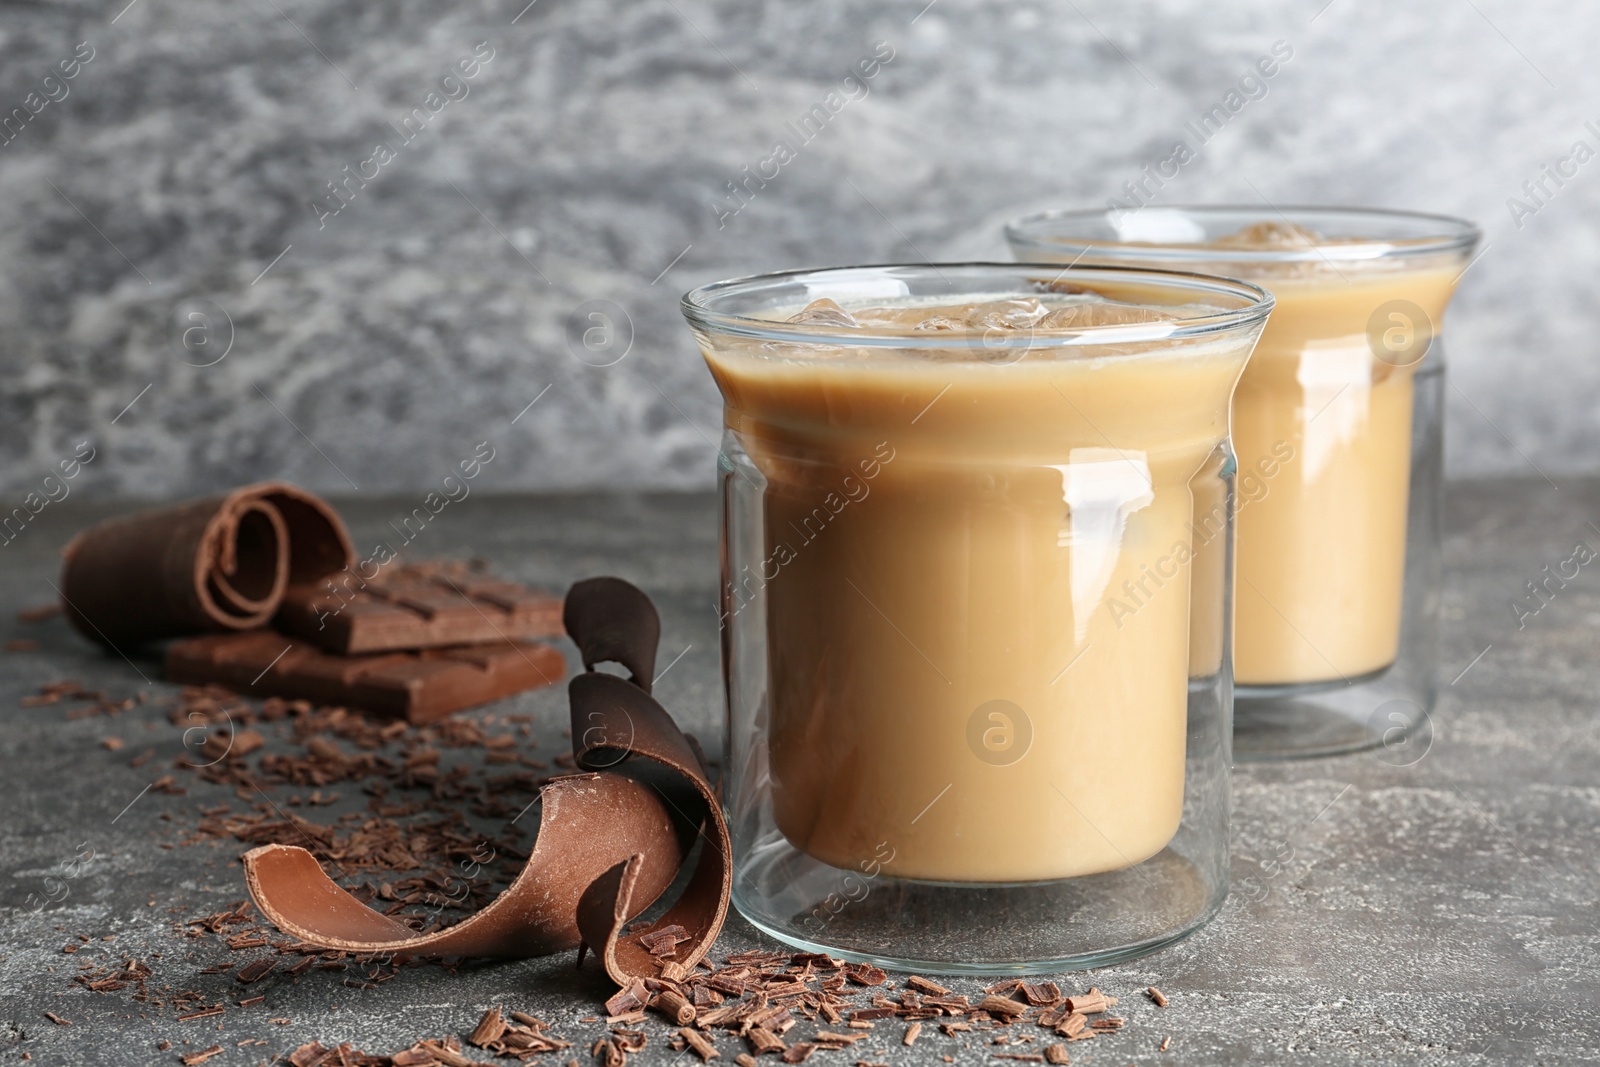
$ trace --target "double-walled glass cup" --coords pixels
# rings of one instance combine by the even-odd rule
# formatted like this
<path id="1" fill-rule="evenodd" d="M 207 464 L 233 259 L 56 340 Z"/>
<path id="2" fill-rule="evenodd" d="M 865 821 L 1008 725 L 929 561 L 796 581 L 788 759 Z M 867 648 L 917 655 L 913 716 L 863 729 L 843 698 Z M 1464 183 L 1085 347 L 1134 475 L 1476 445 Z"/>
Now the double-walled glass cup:
<path id="1" fill-rule="evenodd" d="M 1399 760 L 1423 749 L 1436 694 L 1445 361 L 1439 340 L 1443 314 L 1479 235 L 1469 222 L 1432 215 L 1332 208 L 1148 207 L 1142 209 L 1057 212 L 1017 220 L 1006 232 L 1022 261 L 1177 268 L 1251 280 L 1272 289 L 1277 306 L 1234 396 L 1232 435 L 1239 462 L 1235 621 L 1235 755 L 1245 760 L 1321 756 L 1383 745 Z"/>
<path id="2" fill-rule="evenodd" d="M 1270 295 L 1250 284 L 1169 272 L 966 264 L 852 268 L 778 274 L 713 284 L 686 294 L 682 306 L 726 403 L 721 453 L 722 641 L 727 717 L 723 794 L 734 845 L 734 903 L 753 924 L 790 945 L 883 965 L 939 972 L 998 973 L 1085 967 L 1137 956 L 1181 938 L 1213 916 L 1226 894 L 1230 748 L 1229 563 L 1233 462 L 1227 439 L 1229 398 L 1271 307 Z"/>

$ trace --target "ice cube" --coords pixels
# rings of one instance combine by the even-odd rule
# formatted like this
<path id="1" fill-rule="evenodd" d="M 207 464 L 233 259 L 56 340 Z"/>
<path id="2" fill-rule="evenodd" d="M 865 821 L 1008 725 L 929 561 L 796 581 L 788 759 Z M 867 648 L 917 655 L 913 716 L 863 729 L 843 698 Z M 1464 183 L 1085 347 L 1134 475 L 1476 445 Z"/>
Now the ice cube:
<path id="1" fill-rule="evenodd" d="M 967 329 L 964 321 L 941 314 L 936 314 L 917 322 L 914 329 L 921 331 L 952 331 Z"/>
<path id="2" fill-rule="evenodd" d="M 1246 226 L 1234 233 L 1210 241 L 1211 247 L 1255 250 L 1267 250 L 1309 248 L 1325 242 L 1322 235 L 1292 222 L 1266 220 Z"/>
<path id="3" fill-rule="evenodd" d="M 867 328 L 879 328 L 894 331 L 914 329 L 917 323 L 928 314 L 927 309 L 916 306 L 874 306 L 855 309 L 852 313 L 860 326 Z"/>
<path id="4" fill-rule="evenodd" d="M 1165 310 L 1107 301 L 1078 303 L 1052 311 L 1038 324 L 1040 329 L 1079 329 L 1089 327 L 1171 321 L 1183 317 L 1172 312 L 1178 309 Z"/>
<path id="5" fill-rule="evenodd" d="M 828 298 L 821 298 L 812 302 L 799 312 L 785 321 L 795 324 L 858 328 L 859 323 L 852 315 L 833 300 Z"/>
<path id="6" fill-rule="evenodd" d="M 1006 299 L 974 306 L 968 310 L 966 324 L 977 329 L 1026 329 L 1037 324 L 1050 313 L 1050 309 L 1034 297 Z"/>

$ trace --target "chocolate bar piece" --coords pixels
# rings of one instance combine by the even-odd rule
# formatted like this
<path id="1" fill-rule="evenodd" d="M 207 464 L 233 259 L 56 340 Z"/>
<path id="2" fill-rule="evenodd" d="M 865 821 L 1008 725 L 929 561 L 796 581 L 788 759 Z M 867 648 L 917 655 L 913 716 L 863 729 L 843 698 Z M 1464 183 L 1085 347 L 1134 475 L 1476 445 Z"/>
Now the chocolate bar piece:
<path id="1" fill-rule="evenodd" d="M 562 599 L 520 585 L 472 573 L 403 574 L 362 582 L 338 575 L 322 582 L 291 586 L 287 591 L 273 625 L 333 653 L 356 654 L 525 639 L 562 634 Z"/>
<path id="2" fill-rule="evenodd" d="M 289 584 L 312 582 L 354 563 L 354 553 L 345 527 L 331 507 L 316 496 L 285 483 L 271 482 L 244 487 L 223 495 L 142 512 L 104 522 L 79 534 L 65 547 L 60 591 L 67 617 L 85 637 L 114 647 L 191 634 L 256 628 L 269 622 Z"/>
<path id="3" fill-rule="evenodd" d="M 216 683 L 250 695 L 273 695 L 357 708 L 422 724 L 435 721 L 454 712 L 558 681 L 565 673 L 564 657 L 556 648 L 538 643 L 510 642 L 437 650 L 347 657 L 332 655 L 306 643 L 268 631 L 197 637 L 172 644 L 166 652 L 165 675 L 169 681 L 194 684 Z"/>

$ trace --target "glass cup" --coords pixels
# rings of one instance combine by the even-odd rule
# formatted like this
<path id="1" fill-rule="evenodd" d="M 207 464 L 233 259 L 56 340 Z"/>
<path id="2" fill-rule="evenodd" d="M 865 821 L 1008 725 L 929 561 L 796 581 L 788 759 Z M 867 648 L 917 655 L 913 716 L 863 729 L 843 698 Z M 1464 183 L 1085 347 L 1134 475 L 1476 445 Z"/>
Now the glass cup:
<path id="1" fill-rule="evenodd" d="M 789 945 L 881 965 L 936 972 L 1001 973 L 1089 967 L 1146 953 L 1187 935 L 1214 914 L 1227 892 L 1230 750 L 1229 562 L 1233 463 L 1227 440 L 1228 401 L 1272 304 L 1264 289 L 1245 283 L 1167 272 L 966 264 L 851 268 L 776 274 L 719 283 L 689 292 L 681 304 L 725 401 L 721 450 L 722 644 L 727 723 L 722 791 L 734 847 L 734 904 L 753 924 Z M 1198 500 L 1210 525 L 1193 529 Z"/>
<path id="2" fill-rule="evenodd" d="M 1235 622 L 1235 755 L 1244 760 L 1320 756 L 1384 745 L 1399 759 L 1416 750 L 1436 699 L 1444 360 L 1438 341 L 1442 316 L 1480 234 L 1470 222 L 1434 215 L 1332 208 L 1181 207 L 1057 212 L 1020 219 L 1006 228 L 1015 253 L 1023 261 L 1180 268 L 1255 281 L 1275 293 L 1276 308 L 1234 396 L 1232 432 L 1239 463 Z"/>

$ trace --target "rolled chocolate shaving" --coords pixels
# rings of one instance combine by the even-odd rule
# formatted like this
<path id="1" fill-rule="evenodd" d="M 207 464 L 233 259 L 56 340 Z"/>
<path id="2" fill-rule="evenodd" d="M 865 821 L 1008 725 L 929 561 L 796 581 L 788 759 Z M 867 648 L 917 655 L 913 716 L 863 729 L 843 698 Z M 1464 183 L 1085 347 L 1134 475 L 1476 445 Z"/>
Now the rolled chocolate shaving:
<path id="1" fill-rule="evenodd" d="M 82 532 L 65 547 L 61 591 L 66 616 L 85 637 L 111 645 L 136 644 L 175 636 L 262 627 L 272 618 L 288 585 L 327 575 L 355 562 L 348 531 L 331 507 L 319 498 L 286 483 L 273 482 L 248 486 L 223 495 L 113 519 Z"/>
<path id="2" fill-rule="evenodd" d="M 633 978 L 659 976 L 665 961 L 648 953 L 635 934 L 622 935 L 625 924 L 650 906 L 669 887 L 699 838 L 703 842 L 695 869 L 681 895 L 650 928 L 678 925 L 690 933 L 669 964 L 688 969 L 709 951 L 726 917 L 731 887 L 730 845 L 726 824 L 697 746 L 646 691 L 660 627 L 655 609 L 642 592 L 616 578 L 580 582 L 568 593 L 566 625 L 588 664 L 614 659 L 634 671 L 635 682 L 591 670 L 568 685 L 577 763 L 596 772 L 554 779 L 542 788 L 543 817 L 532 855 L 511 886 L 481 911 L 444 930 L 422 935 L 366 906 L 331 881 L 311 853 L 294 846 L 268 844 L 243 856 L 249 892 L 263 915 L 284 932 L 314 947 L 399 956 L 523 956 L 544 954 L 586 943 L 599 952 L 609 976 L 621 986 Z"/>
<path id="3" fill-rule="evenodd" d="M 580 651 L 585 668 L 591 671 L 600 662 L 617 662 L 630 671 L 634 683 L 646 693 L 651 691 L 660 634 L 659 617 L 653 604 L 643 592 L 624 580 L 613 577 L 598 577 L 577 582 L 567 596 L 563 614 L 564 627 Z"/>

